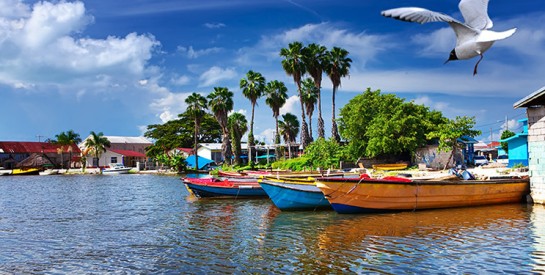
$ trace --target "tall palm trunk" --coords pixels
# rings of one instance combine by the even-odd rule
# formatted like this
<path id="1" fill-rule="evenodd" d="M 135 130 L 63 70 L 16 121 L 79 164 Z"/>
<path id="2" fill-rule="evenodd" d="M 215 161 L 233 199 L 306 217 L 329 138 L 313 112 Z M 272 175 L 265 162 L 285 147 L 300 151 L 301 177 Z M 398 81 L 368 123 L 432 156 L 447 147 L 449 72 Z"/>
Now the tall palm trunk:
<path id="1" fill-rule="evenodd" d="M 312 114 L 310 114 L 308 115 L 309 119 L 309 142 L 313 142 L 314 141 L 313 139 L 312 124 Z"/>
<path id="2" fill-rule="evenodd" d="M 194 139 L 194 147 L 195 165 L 195 170 L 197 170 L 199 169 L 198 160 L 198 156 L 197 152 L 198 146 L 198 134 L 199 126 L 197 120 L 195 120 L 195 124 Z"/>
<path id="3" fill-rule="evenodd" d="M 302 122 L 301 127 L 301 143 L 304 149 L 305 148 L 306 148 L 309 143 L 309 138 L 308 140 L 309 135 L 308 130 L 308 126 L 306 122 L 305 110 L 304 105 L 302 98 L 301 84 L 298 80 L 297 84 L 300 101 L 301 109 L 301 118 Z"/>
<path id="4" fill-rule="evenodd" d="M 317 121 L 318 127 L 318 137 L 321 138 L 325 138 L 324 123 L 324 121 L 322 117 L 321 100 L 321 92 L 322 91 L 318 90 L 318 123 Z"/>
<path id="5" fill-rule="evenodd" d="M 275 128 L 276 126 L 275 142 L 274 140 L 275 146 L 275 153 L 277 161 L 279 159 L 280 151 L 279 146 L 280 140 L 279 127 L 278 116 L 276 116 L 275 119 L 275 124 L 276 122 Z"/>
<path id="6" fill-rule="evenodd" d="M 224 162 L 231 163 L 232 151 L 231 141 L 230 139 L 229 132 L 224 130 L 223 132 L 222 143 L 222 154 L 224 158 Z"/>
<path id="7" fill-rule="evenodd" d="M 254 123 L 254 118 L 255 104 L 252 104 L 252 108 L 250 126 L 250 132 L 248 136 L 248 160 L 249 164 L 253 165 L 252 147 L 254 146 L 254 137 L 253 133 Z"/>
<path id="8" fill-rule="evenodd" d="M 332 137 L 338 142 L 340 142 L 340 137 L 338 131 L 336 120 L 335 109 L 335 99 L 337 87 L 334 86 L 333 88 L 332 97 Z"/>

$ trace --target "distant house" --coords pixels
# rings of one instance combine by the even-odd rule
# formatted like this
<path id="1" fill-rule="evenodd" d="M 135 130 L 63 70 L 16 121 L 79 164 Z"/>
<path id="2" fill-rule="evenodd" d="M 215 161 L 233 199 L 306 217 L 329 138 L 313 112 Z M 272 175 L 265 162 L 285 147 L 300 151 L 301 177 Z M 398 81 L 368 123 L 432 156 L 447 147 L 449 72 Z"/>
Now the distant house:
<path id="1" fill-rule="evenodd" d="M 529 162 L 528 139 L 528 119 L 522 119 L 518 121 L 523 124 L 523 131 L 512 136 L 508 138 L 500 140 L 500 142 L 507 142 L 508 154 L 509 163 L 508 163 L 507 167 L 512 167 L 518 164 L 521 164 L 528 167 Z"/>
<path id="2" fill-rule="evenodd" d="M 0 141 L 0 167 L 3 167 L 7 169 L 11 169 L 15 168 L 17 164 L 34 154 L 38 154 L 44 156 L 48 159 L 50 163 L 59 168 L 79 167 L 78 159 L 81 152 L 79 148 L 74 144 L 71 146 L 62 146 L 54 143 L 44 142 L 28 142 L 6 141 Z M 72 159 L 70 159 L 70 155 L 72 155 Z"/>
<path id="3" fill-rule="evenodd" d="M 222 155 L 222 143 L 200 143 L 198 148 L 197 155 L 213 161 L 217 164 L 221 163 L 224 161 Z M 242 154 L 247 157 L 248 149 L 247 143 L 243 143 L 241 144 Z"/>
<path id="4" fill-rule="evenodd" d="M 143 137 L 132 137 L 110 136 L 104 136 L 110 141 L 111 145 L 109 148 L 106 148 L 106 152 L 102 153 L 99 159 L 90 154 L 90 148 L 85 147 L 86 140 L 90 138 L 90 135 L 78 145 L 81 150 L 86 156 L 86 163 L 87 167 L 98 167 L 96 166 L 104 167 L 114 163 L 121 163 L 128 167 L 136 167 L 138 162 L 142 163 L 146 162 L 147 158 L 145 153 L 147 147 L 152 145 L 152 142 Z"/>

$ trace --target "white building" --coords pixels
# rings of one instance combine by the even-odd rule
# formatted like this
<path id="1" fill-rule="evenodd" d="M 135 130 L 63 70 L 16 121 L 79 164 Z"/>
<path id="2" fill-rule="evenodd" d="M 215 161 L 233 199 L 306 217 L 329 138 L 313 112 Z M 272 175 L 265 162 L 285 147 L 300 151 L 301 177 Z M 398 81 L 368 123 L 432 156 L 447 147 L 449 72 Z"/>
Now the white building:
<path id="1" fill-rule="evenodd" d="M 95 158 L 89 151 L 85 144 L 89 136 L 81 142 L 78 146 L 81 150 L 83 155 L 86 155 L 86 163 L 87 167 L 105 167 L 112 163 L 121 163 L 128 167 L 135 167 L 138 161 L 142 163 L 146 161 L 146 147 L 152 145 L 152 142 L 143 137 L 132 137 L 110 136 L 103 136 L 111 142 L 111 146 L 106 148 L 106 152 L 102 153 L 99 159 Z"/>

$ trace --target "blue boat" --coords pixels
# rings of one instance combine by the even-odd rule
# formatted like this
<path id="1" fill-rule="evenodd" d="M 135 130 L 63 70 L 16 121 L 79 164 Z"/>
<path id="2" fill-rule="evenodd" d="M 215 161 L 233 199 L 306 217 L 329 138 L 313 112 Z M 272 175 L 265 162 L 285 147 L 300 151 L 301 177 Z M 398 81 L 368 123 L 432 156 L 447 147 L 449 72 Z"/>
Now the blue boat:
<path id="1" fill-rule="evenodd" d="M 314 180 L 302 180 L 291 179 L 284 181 L 280 180 L 262 179 L 259 182 L 261 186 L 277 207 L 282 210 L 306 210 L 331 209 L 331 205 L 325 197 L 321 190 L 314 184 Z"/>
<path id="2" fill-rule="evenodd" d="M 185 178 L 183 181 L 188 190 L 197 197 L 202 198 L 254 198 L 267 197 L 267 195 L 261 186 L 257 182 L 239 181 L 224 179 L 225 180 L 211 179 L 195 179 Z"/>

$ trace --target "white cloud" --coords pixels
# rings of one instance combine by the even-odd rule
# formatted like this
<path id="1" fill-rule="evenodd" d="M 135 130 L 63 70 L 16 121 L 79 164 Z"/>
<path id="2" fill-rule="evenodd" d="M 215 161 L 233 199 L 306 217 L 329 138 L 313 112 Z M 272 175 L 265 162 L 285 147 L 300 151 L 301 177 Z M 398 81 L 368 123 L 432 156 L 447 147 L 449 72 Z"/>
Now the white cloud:
<path id="1" fill-rule="evenodd" d="M 297 116 L 299 113 L 300 115 L 300 104 L 299 97 L 295 95 L 293 95 L 287 99 L 285 104 L 281 107 L 279 111 L 280 115 L 283 115 L 287 113 L 291 113 Z"/>
<path id="2" fill-rule="evenodd" d="M 204 26 L 210 29 L 217 29 L 221 28 L 226 27 L 226 25 L 222 23 L 205 23 Z"/>
<path id="3" fill-rule="evenodd" d="M 422 33 L 423 34 L 418 34 L 411 38 L 412 42 L 418 46 L 420 56 L 440 56 L 445 58 L 446 61 L 450 52 L 456 45 L 456 37 L 454 31 L 449 27 L 439 29 L 428 34 Z"/>
<path id="4" fill-rule="evenodd" d="M 169 93 L 164 96 L 160 98 L 154 100 L 150 105 L 151 108 L 159 112 L 158 118 L 159 117 L 163 123 L 177 118 L 177 115 L 184 112 L 187 107 L 185 100 L 191 93 Z"/>
<path id="5" fill-rule="evenodd" d="M 202 83 L 198 86 L 201 87 L 209 87 L 219 83 L 224 80 L 229 80 L 234 78 L 238 75 L 237 74 L 233 68 L 222 68 L 215 66 L 214 66 L 202 74 L 201 75 L 199 79 Z"/>
<path id="6" fill-rule="evenodd" d="M 30 10 L 28 6 L 19 0 L 0 0 L 0 16 L 1 18 L 12 19 L 16 18 L 15 19 L 23 17 L 28 17 L 30 13 Z"/>
<path id="7" fill-rule="evenodd" d="M 172 79 L 171 82 L 176 85 L 180 86 L 184 86 L 190 83 L 191 79 L 189 76 L 183 75 Z"/>
<path id="8" fill-rule="evenodd" d="M 233 110 L 228 113 L 228 117 L 229 116 L 234 113 L 239 113 L 245 116 L 246 118 L 247 114 L 247 110 L 243 109 L 238 109 L 240 110 Z M 247 119 L 249 123 L 249 119 L 247 117 Z"/>
<path id="9" fill-rule="evenodd" d="M 223 48 L 215 47 L 199 50 L 194 50 L 192 46 L 188 47 L 189 48 L 178 46 L 178 51 L 183 55 L 190 59 L 195 59 L 199 57 L 212 54 L 221 52 Z"/>

